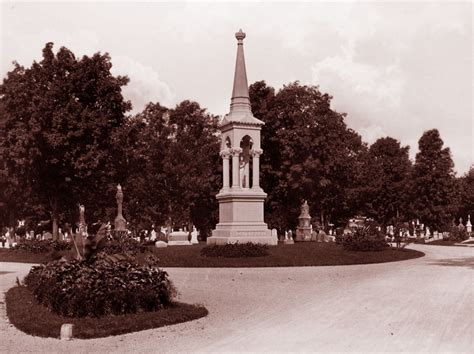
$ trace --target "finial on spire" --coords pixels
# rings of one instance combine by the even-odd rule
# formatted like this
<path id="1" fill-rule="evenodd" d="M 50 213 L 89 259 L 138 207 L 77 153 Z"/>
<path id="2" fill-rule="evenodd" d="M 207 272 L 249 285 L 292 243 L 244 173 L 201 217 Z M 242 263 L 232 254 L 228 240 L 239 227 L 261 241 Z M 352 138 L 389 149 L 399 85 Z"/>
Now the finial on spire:
<path id="1" fill-rule="evenodd" d="M 243 39 L 247 36 L 246 35 L 242 30 L 241 28 L 239 31 L 239 32 L 236 33 L 235 36 L 238 41 L 238 44 L 242 44 Z"/>

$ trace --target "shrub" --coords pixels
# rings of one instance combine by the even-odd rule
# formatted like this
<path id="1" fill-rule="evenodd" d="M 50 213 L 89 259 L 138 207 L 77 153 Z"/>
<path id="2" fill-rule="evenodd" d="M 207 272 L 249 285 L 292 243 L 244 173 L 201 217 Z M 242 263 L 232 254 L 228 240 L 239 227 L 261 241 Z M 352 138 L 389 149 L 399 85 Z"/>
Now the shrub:
<path id="1" fill-rule="evenodd" d="M 16 245 L 11 249 L 16 250 L 20 250 L 33 253 L 46 253 L 52 250 L 59 251 L 67 250 L 71 248 L 71 243 L 64 241 L 40 240 L 26 240 Z"/>
<path id="2" fill-rule="evenodd" d="M 379 232 L 375 227 L 368 225 L 370 226 L 359 226 L 354 228 L 352 233 L 343 236 L 342 243 L 344 249 L 352 251 L 380 251 L 388 247 L 389 247 L 382 232 Z"/>
<path id="3" fill-rule="evenodd" d="M 118 254 L 116 253 L 125 254 L 131 256 L 135 256 L 139 253 L 150 252 L 152 251 L 145 245 L 129 237 L 124 238 L 109 240 L 102 251 L 108 254 Z"/>
<path id="4" fill-rule="evenodd" d="M 235 243 L 233 244 L 218 245 L 208 246 L 204 247 L 201 251 L 201 255 L 207 257 L 220 257 L 235 258 L 256 257 L 260 257 L 269 255 L 268 249 L 268 245 L 252 243 Z"/>
<path id="5" fill-rule="evenodd" d="M 446 239 L 450 241 L 461 242 L 468 239 L 470 237 L 469 236 L 465 228 L 464 227 L 454 226 L 450 229 L 449 233 L 449 237 Z"/>
<path id="6" fill-rule="evenodd" d="M 114 315 L 133 313 L 141 311 L 155 311 L 171 304 L 176 292 L 165 271 L 147 266 L 140 266 L 124 258 L 120 261 L 102 252 L 93 258 L 93 262 L 76 260 L 69 262 L 54 261 L 47 264 L 33 267 L 25 279 L 25 283 L 35 296 L 39 303 L 43 304 L 54 312 L 64 316 L 75 317 Z"/>

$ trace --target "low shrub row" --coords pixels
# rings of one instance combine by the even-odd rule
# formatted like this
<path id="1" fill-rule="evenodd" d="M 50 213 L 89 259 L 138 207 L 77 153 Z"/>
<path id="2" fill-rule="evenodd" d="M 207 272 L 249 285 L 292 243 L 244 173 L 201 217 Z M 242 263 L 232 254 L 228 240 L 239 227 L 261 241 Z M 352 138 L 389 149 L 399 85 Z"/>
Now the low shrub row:
<path id="1" fill-rule="evenodd" d="M 267 245 L 255 243 L 235 243 L 233 244 L 217 245 L 207 246 L 201 249 L 201 255 L 205 257 L 219 257 L 236 258 L 257 257 L 261 257 L 269 255 L 269 246 Z"/>
<path id="2" fill-rule="evenodd" d="M 12 249 L 15 250 L 20 250 L 33 253 L 45 253 L 49 252 L 53 250 L 56 251 L 60 251 L 67 250 L 71 249 L 71 243 L 66 241 L 54 240 L 24 240 L 24 241 L 15 245 Z"/>

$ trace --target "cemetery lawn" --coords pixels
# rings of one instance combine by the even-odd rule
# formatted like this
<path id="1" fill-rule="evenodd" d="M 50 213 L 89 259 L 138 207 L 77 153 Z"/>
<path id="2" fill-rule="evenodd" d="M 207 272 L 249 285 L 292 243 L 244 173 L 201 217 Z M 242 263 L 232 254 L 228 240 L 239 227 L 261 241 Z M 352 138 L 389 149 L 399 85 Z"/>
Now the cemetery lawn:
<path id="1" fill-rule="evenodd" d="M 344 250 L 342 246 L 332 243 L 303 242 L 292 245 L 281 244 L 269 247 L 269 255 L 262 257 L 234 258 L 214 257 L 205 257 L 200 254 L 202 248 L 206 246 L 204 243 L 198 245 L 188 246 L 169 246 L 165 248 L 158 248 L 150 247 L 159 259 L 158 263 L 160 267 L 281 267 L 304 266 L 327 266 L 361 264 L 378 263 L 400 261 L 424 256 L 424 253 L 409 249 L 400 249 L 388 248 L 382 251 L 363 252 L 349 251 Z"/>
<path id="2" fill-rule="evenodd" d="M 53 313 L 47 308 L 37 303 L 30 290 L 23 286 L 16 286 L 8 290 L 5 296 L 6 308 L 9 321 L 18 329 L 28 334 L 35 336 L 59 338 L 61 325 L 67 323 L 74 324 L 73 337 L 83 339 L 104 337 L 134 332 L 176 324 L 197 319 L 208 315 L 207 309 L 203 306 L 178 303 L 168 308 L 153 312 L 145 312 L 134 314 L 114 316 L 106 316 L 98 318 L 87 317 L 83 318 L 68 318 Z"/>
<path id="3" fill-rule="evenodd" d="M 269 246 L 269 256 L 259 257 L 238 258 L 208 257 L 201 256 L 201 249 L 205 247 L 205 243 L 189 246 L 169 246 L 165 248 L 157 248 L 149 245 L 149 250 L 159 258 L 159 267 L 280 267 L 303 266 L 320 266 L 343 265 L 378 263 L 400 261 L 424 256 L 424 253 L 409 249 L 402 249 L 388 248 L 382 251 L 362 252 L 344 250 L 341 246 L 334 243 L 300 242 L 293 245 L 280 244 L 276 246 Z M 46 253 L 38 254 L 21 251 L 11 251 L 7 249 L 0 249 L 0 261 L 11 262 L 36 263 L 44 263 L 54 259 L 58 254 Z M 137 254 L 137 262 L 144 263 L 144 257 L 150 252 Z M 73 251 L 63 251 L 59 254 L 70 252 L 74 253 Z"/>
<path id="4" fill-rule="evenodd" d="M 22 250 L 13 250 L 5 248 L 0 248 L 0 261 L 5 262 L 13 262 L 32 263 L 37 264 L 41 263 L 45 263 L 54 259 L 59 258 L 63 255 L 70 253 L 70 251 L 60 251 L 40 253 L 35 253 L 29 252 Z"/>

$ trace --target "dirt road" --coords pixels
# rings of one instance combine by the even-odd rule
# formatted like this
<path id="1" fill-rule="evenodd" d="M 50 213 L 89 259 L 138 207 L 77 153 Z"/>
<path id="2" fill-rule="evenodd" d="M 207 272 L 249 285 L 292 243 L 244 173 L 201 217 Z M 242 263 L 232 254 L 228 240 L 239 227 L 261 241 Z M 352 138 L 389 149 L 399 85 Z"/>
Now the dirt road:
<path id="1" fill-rule="evenodd" d="M 28 336 L 12 327 L 6 319 L 4 304 L 0 305 L 0 352 L 178 352 L 279 351 L 330 352 L 339 351 L 362 352 L 471 352 L 474 347 L 474 271 L 474 253 L 472 248 L 416 245 L 412 248 L 425 252 L 425 257 L 401 262 L 355 266 L 233 269 L 166 269 L 180 292 L 179 300 L 190 303 L 203 303 L 211 314 L 200 320 L 159 329 L 100 339 L 65 342 Z M 12 272 L 0 275 L 0 292 L 4 292 L 13 285 L 17 276 L 22 277 L 27 273 L 29 265 L 0 262 L 0 272 Z"/>

